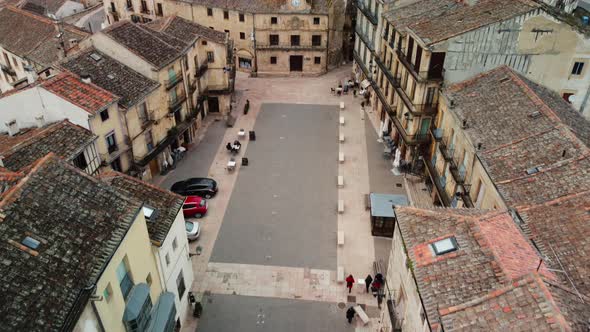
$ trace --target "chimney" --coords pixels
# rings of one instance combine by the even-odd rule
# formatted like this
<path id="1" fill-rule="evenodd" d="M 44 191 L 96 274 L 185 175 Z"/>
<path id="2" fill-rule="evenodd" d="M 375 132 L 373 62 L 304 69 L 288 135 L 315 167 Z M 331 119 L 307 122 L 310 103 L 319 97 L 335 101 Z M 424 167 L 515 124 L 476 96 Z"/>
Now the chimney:
<path id="1" fill-rule="evenodd" d="M 35 117 L 37 127 L 40 128 L 42 128 L 45 124 L 44 116 L 42 115 L 40 115 Z"/>
<path id="2" fill-rule="evenodd" d="M 82 73 L 80 76 L 81 79 L 83 83 L 88 84 L 90 84 L 92 81 L 90 75 L 86 73 Z"/>
<path id="3" fill-rule="evenodd" d="M 10 121 L 5 123 L 6 127 L 8 128 L 8 132 L 9 136 L 14 136 L 19 133 L 19 129 L 18 126 L 16 119 Z"/>
<path id="4" fill-rule="evenodd" d="M 38 76 L 32 65 L 26 65 L 25 64 L 24 69 L 28 84 L 32 84 L 37 81 L 38 77 Z"/>

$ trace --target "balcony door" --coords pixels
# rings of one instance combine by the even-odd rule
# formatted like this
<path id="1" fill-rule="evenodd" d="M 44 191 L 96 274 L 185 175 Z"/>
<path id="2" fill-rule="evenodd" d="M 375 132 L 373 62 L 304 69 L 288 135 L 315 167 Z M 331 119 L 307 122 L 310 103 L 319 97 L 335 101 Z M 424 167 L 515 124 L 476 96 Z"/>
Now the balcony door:
<path id="1" fill-rule="evenodd" d="M 424 118 L 421 122 L 421 125 L 419 134 L 422 135 L 427 135 L 430 125 L 431 119 L 429 118 L 425 119 Z"/>

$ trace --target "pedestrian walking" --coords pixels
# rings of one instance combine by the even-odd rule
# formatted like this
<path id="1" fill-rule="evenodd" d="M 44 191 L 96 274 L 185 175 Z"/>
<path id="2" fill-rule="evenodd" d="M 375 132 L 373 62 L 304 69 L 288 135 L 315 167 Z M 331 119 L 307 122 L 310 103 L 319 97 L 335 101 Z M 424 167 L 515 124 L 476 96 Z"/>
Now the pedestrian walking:
<path id="1" fill-rule="evenodd" d="M 355 281 L 355 280 L 351 273 L 345 280 L 347 285 L 346 285 L 349 290 L 349 293 L 351 293 L 351 290 Z"/>
<path id="2" fill-rule="evenodd" d="M 373 279 L 370 274 L 366 277 L 365 281 L 366 291 L 368 294 L 372 281 L 373 283 Z"/>
<path id="3" fill-rule="evenodd" d="M 353 306 L 351 306 L 346 312 L 346 317 L 348 321 L 349 324 L 352 324 L 352 319 L 353 319 L 355 315 L 355 311 Z"/>

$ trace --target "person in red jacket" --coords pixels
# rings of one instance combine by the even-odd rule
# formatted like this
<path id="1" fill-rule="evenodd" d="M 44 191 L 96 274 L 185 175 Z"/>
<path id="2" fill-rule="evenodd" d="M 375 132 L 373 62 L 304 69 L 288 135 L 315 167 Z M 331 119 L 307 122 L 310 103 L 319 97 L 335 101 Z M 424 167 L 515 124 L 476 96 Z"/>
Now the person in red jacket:
<path id="1" fill-rule="evenodd" d="M 347 285 L 346 285 L 349 290 L 349 293 L 351 293 L 351 290 L 355 281 L 355 280 L 351 273 L 345 280 Z"/>

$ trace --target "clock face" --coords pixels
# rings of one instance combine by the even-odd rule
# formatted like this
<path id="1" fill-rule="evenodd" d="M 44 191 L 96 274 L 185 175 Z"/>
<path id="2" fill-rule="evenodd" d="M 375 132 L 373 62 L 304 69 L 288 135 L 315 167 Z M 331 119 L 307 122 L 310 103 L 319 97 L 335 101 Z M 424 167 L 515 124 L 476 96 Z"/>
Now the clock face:
<path id="1" fill-rule="evenodd" d="M 292 0 L 292 6 L 297 7 L 300 5 L 300 0 Z"/>

